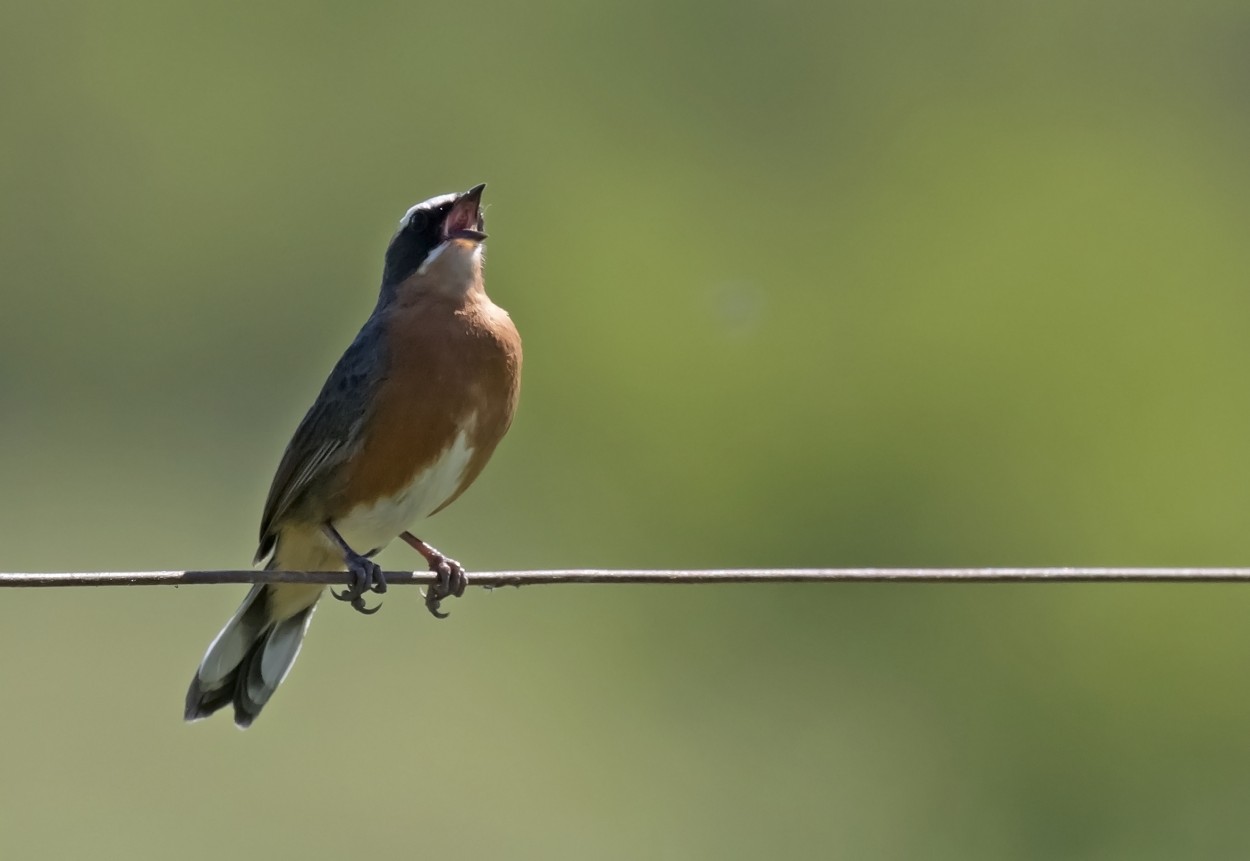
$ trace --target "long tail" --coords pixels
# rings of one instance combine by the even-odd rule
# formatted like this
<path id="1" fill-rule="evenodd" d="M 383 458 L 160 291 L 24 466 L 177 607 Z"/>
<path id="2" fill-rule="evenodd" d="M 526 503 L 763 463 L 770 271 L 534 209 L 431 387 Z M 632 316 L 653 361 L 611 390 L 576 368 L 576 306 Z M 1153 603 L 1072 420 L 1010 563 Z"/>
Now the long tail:
<path id="1" fill-rule="evenodd" d="M 229 704 L 233 704 L 235 724 L 242 729 L 250 726 L 287 674 L 298 654 L 321 590 L 310 593 L 311 601 L 292 612 L 287 594 L 275 602 L 277 590 L 297 591 L 300 587 L 264 585 L 255 585 L 234 615 L 211 643 L 192 681 L 186 697 L 185 720 L 192 721 L 204 718 Z"/>

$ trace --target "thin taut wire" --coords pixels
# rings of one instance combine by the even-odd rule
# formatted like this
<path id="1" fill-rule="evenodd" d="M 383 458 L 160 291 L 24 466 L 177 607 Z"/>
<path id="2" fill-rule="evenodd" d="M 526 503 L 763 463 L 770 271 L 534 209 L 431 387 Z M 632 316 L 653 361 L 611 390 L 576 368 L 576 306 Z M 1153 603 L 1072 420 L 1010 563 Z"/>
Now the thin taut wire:
<path id="1" fill-rule="evenodd" d="M 1250 581 L 1250 568 L 832 568 L 671 570 L 589 569 L 469 572 L 470 585 L 491 587 L 581 583 L 652 584 L 849 582 L 962 583 L 1116 582 L 1153 583 L 1235 582 Z M 0 587 L 124 586 L 289 583 L 345 585 L 348 577 L 342 572 L 267 571 L 245 569 L 117 572 L 24 572 L 0 573 Z M 389 585 L 429 585 L 434 579 L 428 572 L 389 571 L 384 574 Z"/>

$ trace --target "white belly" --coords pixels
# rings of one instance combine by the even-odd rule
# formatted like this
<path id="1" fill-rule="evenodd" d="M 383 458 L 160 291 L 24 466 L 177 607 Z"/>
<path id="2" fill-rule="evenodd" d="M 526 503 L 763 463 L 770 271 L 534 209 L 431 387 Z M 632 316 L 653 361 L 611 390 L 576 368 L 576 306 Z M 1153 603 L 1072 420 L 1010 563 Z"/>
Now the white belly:
<path id="1" fill-rule="evenodd" d="M 368 506 L 358 506 L 347 515 L 334 521 L 334 526 L 350 547 L 362 554 L 384 547 L 419 520 L 429 515 L 454 494 L 473 453 L 467 433 L 468 429 L 461 432 L 440 457 L 398 494 Z"/>

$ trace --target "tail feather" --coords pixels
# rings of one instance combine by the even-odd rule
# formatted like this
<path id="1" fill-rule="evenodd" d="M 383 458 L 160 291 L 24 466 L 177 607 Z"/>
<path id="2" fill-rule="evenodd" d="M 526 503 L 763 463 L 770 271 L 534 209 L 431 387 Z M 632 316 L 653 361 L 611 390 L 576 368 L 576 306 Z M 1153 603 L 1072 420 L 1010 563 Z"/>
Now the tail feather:
<path id="1" fill-rule="evenodd" d="M 271 619 L 273 586 L 258 585 L 251 590 L 240 607 L 211 644 L 188 690 L 185 708 L 185 720 L 192 721 L 206 717 L 229 704 L 234 704 L 235 724 L 244 729 L 250 725 L 286 676 L 298 654 L 316 605 L 315 601 L 287 618 Z"/>
<path id="2" fill-rule="evenodd" d="M 287 675 L 299 651 L 315 608 L 313 604 L 296 615 L 273 625 L 250 651 L 238 668 L 233 700 L 236 725 L 242 728 L 249 726 Z"/>
<path id="3" fill-rule="evenodd" d="M 235 613 L 211 642 L 197 672 L 197 677 L 209 686 L 222 680 L 238 667 L 269 625 L 267 603 L 264 586 L 257 584 L 250 591 Z"/>

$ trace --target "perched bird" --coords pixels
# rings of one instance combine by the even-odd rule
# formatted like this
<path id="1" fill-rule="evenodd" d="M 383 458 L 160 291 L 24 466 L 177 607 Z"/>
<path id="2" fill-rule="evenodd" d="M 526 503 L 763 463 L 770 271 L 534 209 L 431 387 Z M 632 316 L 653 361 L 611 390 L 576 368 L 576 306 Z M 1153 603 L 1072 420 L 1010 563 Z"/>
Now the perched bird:
<path id="1" fill-rule="evenodd" d="M 483 219 L 480 202 L 484 184 L 463 193 L 434 197 L 406 212 L 387 249 L 378 303 L 355 339 L 341 357 L 287 447 L 276 472 L 262 516 L 256 561 L 273 570 L 346 570 L 351 586 L 335 596 L 367 614 L 364 593 L 387 591 L 383 573 L 371 557 L 399 536 L 421 554 L 437 577 L 426 596 L 427 608 L 441 618 L 440 600 L 463 593 L 467 579 L 463 567 L 407 531 L 411 525 L 449 505 L 475 480 L 509 427 L 518 401 L 522 354 L 520 338 L 508 314 L 486 296 L 483 278 Z M 296 657 L 323 587 L 316 584 L 256 585 L 209 647 L 187 692 L 185 719 L 198 720 L 232 703 L 237 726 L 249 727 L 284 678 Z"/>

